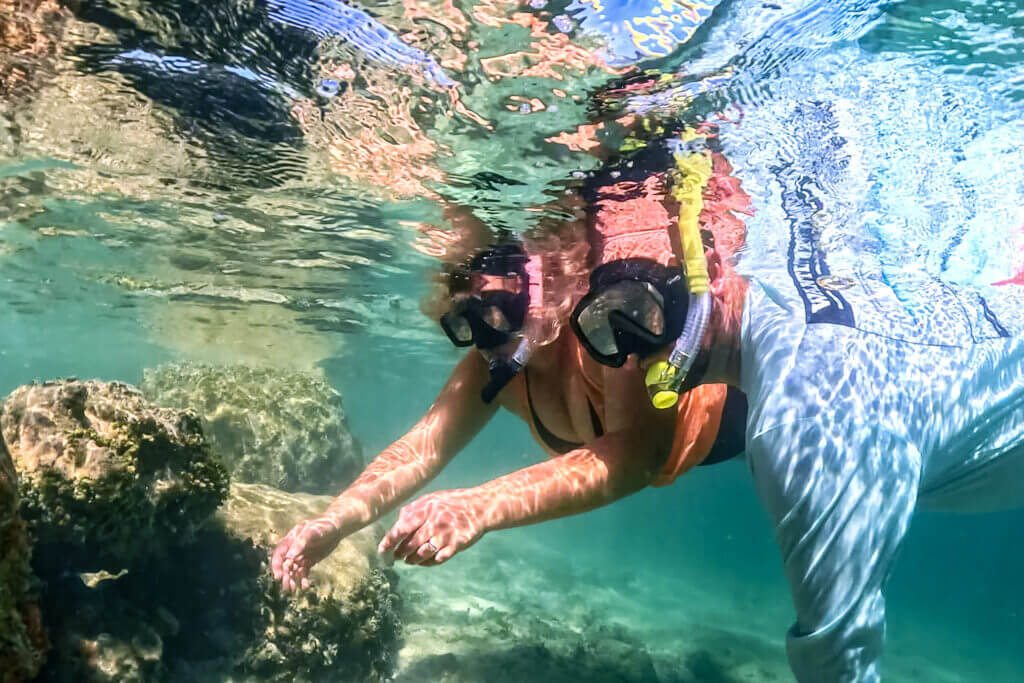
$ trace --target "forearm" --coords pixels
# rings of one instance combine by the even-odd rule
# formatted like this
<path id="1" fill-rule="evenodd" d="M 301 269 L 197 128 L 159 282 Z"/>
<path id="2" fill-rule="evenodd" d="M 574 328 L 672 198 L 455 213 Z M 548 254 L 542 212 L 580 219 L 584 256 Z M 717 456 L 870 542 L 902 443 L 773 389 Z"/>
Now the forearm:
<path id="1" fill-rule="evenodd" d="M 487 530 L 516 527 L 582 513 L 601 507 L 633 493 L 647 486 L 656 471 L 656 458 L 646 458 L 639 452 L 630 453 L 624 444 L 609 444 L 607 440 L 598 449 L 580 448 L 561 456 L 504 476 L 466 492 L 476 501 Z"/>
<path id="2" fill-rule="evenodd" d="M 378 455 L 355 481 L 331 503 L 324 516 L 330 518 L 335 525 L 349 533 L 372 523 L 404 502 L 437 475 L 450 460 L 465 447 L 496 412 L 497 404 L 488 405 L 479 400 L 479 393 L 488 378 L 486 363 L 479 354 L 469 353 L 459 362 L 433 406 L 412 429 Z"/>
<path id="3" fill-rule="evenodd" d="M 445 465 L 444 459 L 428 444 L 418 443 L 407 435 L 393 443 L 374 459 L 351 485 L 331 502 L 323 516 L 329 517 L 339 526 L 360 528 L 375 521 L 405 501 L 437 475 Z"/>

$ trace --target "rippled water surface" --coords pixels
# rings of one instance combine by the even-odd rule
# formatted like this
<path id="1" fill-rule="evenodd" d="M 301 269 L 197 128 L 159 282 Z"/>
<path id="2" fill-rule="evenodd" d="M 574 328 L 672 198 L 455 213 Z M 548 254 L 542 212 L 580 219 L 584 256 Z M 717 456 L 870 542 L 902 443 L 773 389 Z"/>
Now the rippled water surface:
<path id="1" fill-rule="evenodd" d="M 894 283 L 920 272 L 965 284 L 990 283 L 1020 274 L 1024 216 L 1024 9 L 1017 0 L 708 2 L 709 18 L 693 30 L 624 30 L 628 18 L 657 15 L 654 1 L 593 2 L 489 0 L 125 0 L 0 0 L 0 374 L 5 392 L 31 380 L 72 375 L 139 381 L 144 368 L 179 359 L 326 368 L 369 455 L 419 417 L 458 356 L 419 305 L 442 258 L 459 247 L 450 207 L 469 209 L 492 230 L 522 232 L 565 217 L 557 203 L 622 142 L 622 120 L 717 125 L 723 150 L 755 204 L 740 265 L 749 272 L 785 266 L 775 238 L 788 229 L 775 194 L 788 184 L 808 192 L 806 211 L 835 264 L 884 271 Z M 707 624 L 767 629 L 779 656 L 789 609 L 776 551 L 742 467 L 728 466 L 581 518 L 510 534 L 509 547 L 484 543 L 473 553 L 515 553 L 516 543 L 544 546 L 556 575 L 569 555 L 584 575 L 616 566 L 611 583 L 629 585 L 622 572 L 708 586 L 709 593 L 749 595 L 748 602 L 702 613 Z M 1009 513 L 975 518 L 921 517 L 893 580 L 890 657 L 904 680 L 1024 681 L 1021 515 Z M 527 464 L 535 450 L 521 424 L 501 422 L 473 448 L 500 454 L 456 464 L 440 485 L 462 485 Z M 422 575 L 408 575 L 408 584 L 426 592 Z M 462 580 L 447 566 L 439 576 Z"/>

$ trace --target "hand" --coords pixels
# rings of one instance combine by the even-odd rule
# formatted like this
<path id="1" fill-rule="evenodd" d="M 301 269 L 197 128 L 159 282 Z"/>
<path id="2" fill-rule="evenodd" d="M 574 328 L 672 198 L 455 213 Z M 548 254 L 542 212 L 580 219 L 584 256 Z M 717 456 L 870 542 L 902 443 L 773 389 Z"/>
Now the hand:
<path id="1" fill-rule="evenodd" d="M 464 491 L 442 491 L 422 497 L 401 509 L 398 520 L 379 545 L 378 550 L 381 554 L 394 550 L 395 560 L 403 560 L 410 565 L 435 566 L 444 562 L 458 552 L 471 546 L 483 536 L 486 530 L 482 521 L 478 502 L 479 498 Z"/>
<path id="2" fill-rule="evenodd" d="M 304 521 L 294 526 L 275 548 L 272 556 L 271 567 L 274 578 L 281 581 L 283 592 L 295 592 L 309 587 L 308 573 L 311 567 L 331 553 L 344 536 L 334 521 L 326 516 Z"/>

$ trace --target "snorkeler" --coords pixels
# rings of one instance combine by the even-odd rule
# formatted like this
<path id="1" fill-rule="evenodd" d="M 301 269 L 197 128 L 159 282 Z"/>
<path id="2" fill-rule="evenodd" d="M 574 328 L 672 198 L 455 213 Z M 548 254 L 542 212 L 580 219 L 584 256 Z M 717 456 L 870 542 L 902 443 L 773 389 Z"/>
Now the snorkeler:
<path id="1" fill-rule="evenodd" d="M 489 247 L 449 275 L 449 311 L 440 317 L 442 328 L 457 346 L 477 346 L 459 362 L 433 406 L 411 431 L 383 451 L 347 490 L 336 498 L 321 517 L 298 524 L 279 544 L 272 557 L 273 574 L 289 592 L 307 586 L 309 568 L 329 553 L 340 539 L 369 524 L 407 500 L 441 470 L 503 406 L 523 419 L 552 459 L 473 488 L 432 493 L 403 508 L 396 523 L 379 548 L 411 564 L 436 565 L 474 544 L 487 531 L 539 522 L 596 508 L 650 485 L 663 486 L 696 465 L 724 460 L 743 451 L 744 396 L 721 385 L 707 385 L 683 394 L 671 412 L 651 407 L 633 362 L 615 369 L 595 362 L 564 323 L 577 296 L 571 285 L 552 286 L 559 270 L 571 275 L 573 264 L 564 262 L 567 250 L 555 245 L 531 255 L 516 242 Z M 645 165 L 669 161 L 658 148 L 651 148 L 652 159 L 634 158 L 591 179 L 585 191 L 591 204 L 587 223 L 592 264 L 632 258 L 649 260 L 671 277 L 673 214 L 663 190 L 665 174 L 642 170 Z M 708 228 L 722 229 L 721 249 L 736 248 L 740 241 L 723 233 L 741 224 L 730 212 L 747 204 L 746 195 L 728 180 L 728 164 L 717 154 L 715 180 L 705 186 L 709 205 L 701 213 Z"/>

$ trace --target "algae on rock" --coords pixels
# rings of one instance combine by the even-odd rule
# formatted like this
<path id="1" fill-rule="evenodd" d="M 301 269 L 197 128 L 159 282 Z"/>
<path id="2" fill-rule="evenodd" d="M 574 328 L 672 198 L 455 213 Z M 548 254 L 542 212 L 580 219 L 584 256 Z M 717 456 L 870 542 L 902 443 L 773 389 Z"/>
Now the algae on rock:
<path id="1" fill-rule="evenodd" d="M 194 541 L 163 561 L 155 560 L 117 576 L 89 577 L 89 583 L 74 575 L 53 578 L 45 607 L 53 616 L 57 655 L 44 673 L 44 681 L 80 680 L 88 683 L 243 680 L 340 683 L 389 680 L 394 670 L 400 628 L 393 573 L 383 565 L 374 548 L 378 529 L 368 529 L 342 541 L 336 551 L 312 570 L 312 588 L 295 597 L 283 594 L 267 569 L 269 552 L 277 538 L 301 518 L 320 511 L 327 499 L 280 492 L 263 485 L 232 485 L 229 500 Z"/>
<path id="2" fill-rule="evenodd" d="M 222 463 L 210 452 L 195 415 L 153 407 L 135 388 L 116 382 L 64 380 L 20 387 L 8 397 L 0 413 L 0 430 L 20 479 L 21 512 L 42 547 L 60 548 L 48 556 L 61 562 L 76 562 L 80 571 L 107 568 L 117 570 L 187 541 L 227 495 L 227 473 Z"/>
<path id="3" fill-rule="evenodd" d="M 29 563 L 31 549 L 26 527 L 18 512 L 17 477 L 11 459 L 1 439 L 0 442 L 0 683 L 13 683 L 34 677 L 42 664 L 47 646 L 47 638 L 42 626 L 38 607 L 30 596 L 30 583 L 32 579 Z"/>
<path id="4" fill-rule="evenodd" d="M 283 595 L 265 565 L 258 580 L 262 597 L 260 632 L 250 647 L 238 673 L 257 676 L 260 680 L 289 681 L 295 678 L 317 681 L 368 681 L 387 680 L 393 672 L 400 635 L 399 607 L 396 589 L 397 578 L 375 549 L 383 530 L 375 524 L 343 540 L 335 550 L 310 571 L 311 588 L 292 596 Z M 285 493 L 266 486 L 234 484 L 230 498 L 216 515 L 231 537 L 250 541 L 268 557 L 276 542 L 297 522 L 321 513 L 330 501 L 330 497 Z"/>
<path id="5" fill-rule="evenodd" d="M 315 493 L 336 493 L 353 481 L 364 466 L 360 445 L 350 432 L 343 410 L 341 396 L 319 375 L 301 371 L 267 368 L 256 368 L 244 365 L 214 366 L 192 363 L 166 365 L 147 371 L 141 387 L 147 397 L 162 406 L 194 410 L 203 419 L 204 431 L 213 448 L 228 464 L 233 481 L 266 484 L 282 490 Z"/>

